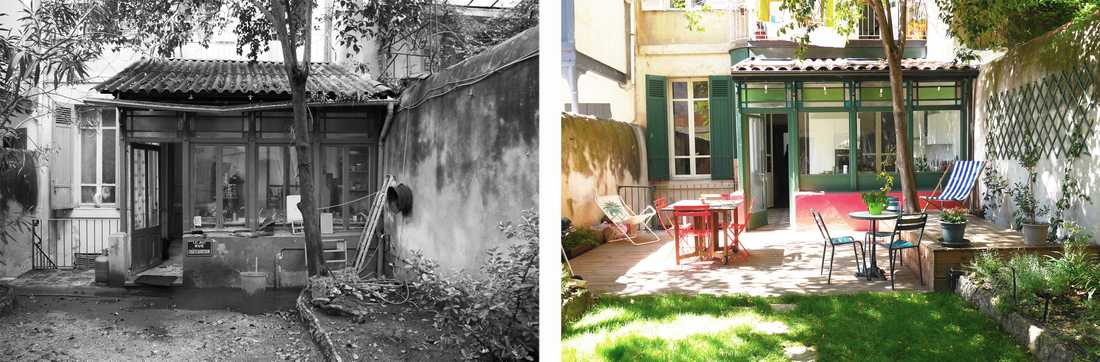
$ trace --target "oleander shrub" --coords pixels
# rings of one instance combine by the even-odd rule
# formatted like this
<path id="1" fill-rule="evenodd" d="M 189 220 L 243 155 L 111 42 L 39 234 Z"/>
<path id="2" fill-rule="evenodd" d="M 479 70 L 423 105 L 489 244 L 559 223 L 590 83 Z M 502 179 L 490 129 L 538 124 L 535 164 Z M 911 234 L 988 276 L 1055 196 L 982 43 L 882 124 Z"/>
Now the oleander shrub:
<path id="1" fill-rule="evenodd" d="M 568 252 L 579 246 L 586 245 L 594 247 L 600 245 L 600 237 L 597 232 L 589 228 L 585 228 L 577 228 L 564 237 L 562 241 L 563 246 Z"/>

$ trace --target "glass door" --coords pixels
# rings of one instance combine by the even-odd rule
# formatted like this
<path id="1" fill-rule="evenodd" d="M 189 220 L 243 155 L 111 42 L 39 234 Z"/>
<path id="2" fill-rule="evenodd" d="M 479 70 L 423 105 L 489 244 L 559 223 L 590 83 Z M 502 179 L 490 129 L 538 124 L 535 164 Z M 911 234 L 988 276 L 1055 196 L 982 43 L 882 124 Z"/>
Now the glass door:
<path id="1" fill-rule="evenodd" d="M 747 118 L 749 122 L 749 178 L 751 198 L 750 202 L 750 214 L 766 212 L 771 195 L 770 194 L 771 176 L 768 157 L 769 143 L 767 136 L 767 123 L 765 115 L 759 114 L 748 114 Z"/>

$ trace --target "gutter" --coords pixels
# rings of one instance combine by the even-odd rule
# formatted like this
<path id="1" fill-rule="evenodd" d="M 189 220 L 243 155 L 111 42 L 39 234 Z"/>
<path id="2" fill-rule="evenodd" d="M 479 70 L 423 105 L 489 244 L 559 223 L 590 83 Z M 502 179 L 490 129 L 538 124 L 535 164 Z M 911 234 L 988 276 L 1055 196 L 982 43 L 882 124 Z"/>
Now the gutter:
<path id="1" fill-rule="evenodd" d="M 826 77 L 835 78 L 850 78 L 854 77 L 871 78 L 889 78 L 889 71 L 791 71 L 735 71 L 730 73 L 733 79 L 769 79 L 814 78 Z M 949 77 L 964 78 L 976 78 L 978 74 L 978 70 L 957 70 L 953 71 L 902 71 L 903 77 L 926 78 L 945 78 Z"/>
<path id="2" fill-rule="evenodd" d="M 254 111 L 273 110 L 292 108 L 292 101 L 259 103 L 240 105 L 216 106 L 159 102 L 112 99 L 87 99 L 83 102 L 90 105 L 113 106 L 118 107 L 173 111 L 211 113 L 234 113 Z M 371 106 L 386 105 L 390 108 L 399 101 L 395 99 L 375 99 L 357 102 L 315 103 L 307 103 L 307 107 L 321 108 L 326 107 Z"/>
<path id="3" fill-rule="evenodd" d="M 398 103 L 395 101 L 387 104 L 386 116 L 384 120 L 383 126 L 380 133 L 379 140 L 380 145 L 385 143 L 385 141 L 392 122 L 393 116 L 395 112 L 395 105 Z"/>

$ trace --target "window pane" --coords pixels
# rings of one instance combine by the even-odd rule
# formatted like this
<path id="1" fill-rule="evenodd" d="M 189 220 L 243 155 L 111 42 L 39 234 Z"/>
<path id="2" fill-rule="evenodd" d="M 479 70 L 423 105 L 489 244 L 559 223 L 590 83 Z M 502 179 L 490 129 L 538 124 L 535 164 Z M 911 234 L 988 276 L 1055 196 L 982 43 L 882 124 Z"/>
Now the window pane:
<path id="1" fill-rule="evenodd" d="M 689 175 L 690 171 L 691 159 L 687 158 L 675 158 L 675 175 Z"/>
<path id="2" fill-rule="evenodd" d="M 81 203 L 95 203 L 95 195 L 97 187 L 95 186 L 81 186 Z"/>
<path id="3" fill-rule="evenodd" d="M 132 191 L 131 210 L 133 229 L 140 229 L 146 227 L 147 211 L 147 203 L 148 189 L 146 167 L 146 150 L 142 149 L 133 149 L 132 154 L 132 175 L 131 179 L 133 183 Z"/>
<path id="4" fill-rule="evenodd" d="M 683 99 L 688 98 L 688 86 L 687 82 L 672 82 L 672 98 L 677 99 Z"/>
<path id="5" fill-rule="evenodd" d="M 692 83 L 693 89 L 693 98 L 708 98 L 709 94 L 708 81 L 698 81 Z"/>
<path id="6" fill-rule="evenodd" d="M 101 198 L 101 203 L 117 203 L 116 196 L 116 186 L 100 186 Z"/>
<path id="7" fill-rule="evenodd" d="M 688 102 L 684 101 L 675 101 L 673 104 L 674 141 L 674 155 L 679 156 L 686 156 L 690 155 L 689 143 L 690 144 Z"/>
<path id="8" fill-rule="evenodd" d="M 958 141 L 961 134 L 959 127 L 960 111 L 915 111 L 914 116 L 914 163 L 916 172 L 939 172 L 944 171 L 951 161 L 958 159 L 960 154 Z"/>
<path id="9" fill-rule="evenodd" d="M 371 148 L 365 147 L 352 147 L 348 149 L 348 161 L 350 192 L 350 199 L 357 199 L 365 196 L 375 191 L 374 180 L 376 180 L 374 162 L 375 156 Z M 370 205 L 373 200 L 369 197 L 349 205 L 349 218 L 352 226 L 362 227 L 367 217 L 370 213 Z"/>
<path id="10" fill-rule="evenodd" d="M 859 130 L 859 160 L 858 170 L 862 172 L 890 172 L 895 171 L 896 155 L 896 138 L 893 116 L 890 112 L 862 112 L 858 114 Z"/>
<path id="11" fill-rule="evenodd" d="M 343 188 L 342 159 L 339 148 L 330 146 L 324 148 L 322 173 L 321 192 L 319 207 L 325 207 L 340 204 L 343 200 Z M 323 213 L 333 213 L 334 224 L 340 224 L 343 218 L 343 212 L 344 207 L 335 207 L 322 210 Z"/>
<path id="12" fill-rule="evenodd" d="M 194 173 L 191 194 L 193 206 L 192 215 L 201 217 L 201 227 L 212 227 L 216 226 L 217 198 L 216 181 L 218 177 L 218 172 L 216 158 L 216 146 L 202 145 L 192 145 L 193 166 L 192 171 Z"/>
<path id="13" fill-rule="evenodd" d="M 81 153 L 81 183 L 92 184 L 98 183 L 96 171 L 98 165 L 97 156 L 97 151 L 96 130 L 91 128 L 82 128 L 80 131 Z"/>
<path id="14" fill-rule="evenodd" d="M 826 175 L 831 174 L 847 174 L 849 163 L 849 142 L 848 113 L 838 112 L 831 113 L 805 113 L 801 114 L 799 126 L 800 150 L 800 170 L 802 174 Z"/>
<path id="15" fill-rule="evenodd" d="M 116 183 L 116 157 L 115 153 L 116 141 L 116 130 L 111 129 L 103 130 L 103 143 L 102 152 L 103 156 L 102 163 L 102 182 L 108 184 L 112 184 Z"/>
<path id="16" fill-rule="evenodd" d="M 710 161 L 709 157 L 705 157 L 701 158 L 696 158 L 696 175 L 705 175 L 710 174 Z"/>
<path id="17" fill-rule="evenodd" d="M 105 127 L 116 127 L 116 117 L 115 110 L 110 108 L 105 109 L 101 109 L 100 112 L 102 125 Z"/>
<path id="18" fill-rule="evenodd" d="M 695 134 L 695 155 L 710 155 L 710 127 L 708 101 L 694 101 L 694 116 L 693 123 Z"/>
<path id="19" fill-rule="evenodd" d="M 258 215 L 260 225 L 269 220 L 275 220 L 278 225 L 286 224 L 286 206 L 285 199 L 286 195 L 297 194 L 296 164 L 287 161 L 295 151 L 291 147 L 283 146 L 261 146 L 258 150 L 258 174 L 259 194 L 263 195 L 259 200 L 261 209 Z M 293 190 L 289 189 L 293 184 Z"/>
<path id="20" fill-rule="evenodd" d="M 222 158 L 224 173 L 222 185 L 223 189 L 223 198 L 222 207 L 225 226 L 244 226 L 246 219 L 244 188 L 246 180 L 245 163 L 245 146 L 222 146 Z"/>

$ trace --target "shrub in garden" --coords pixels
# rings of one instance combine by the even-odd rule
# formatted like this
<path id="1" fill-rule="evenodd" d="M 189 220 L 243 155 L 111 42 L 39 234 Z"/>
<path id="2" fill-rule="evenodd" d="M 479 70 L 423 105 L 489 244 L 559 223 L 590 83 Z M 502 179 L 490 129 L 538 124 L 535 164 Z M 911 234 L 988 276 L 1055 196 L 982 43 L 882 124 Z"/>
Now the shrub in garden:
<path id="1" fill-rule="evenodd" d="M 538 355 L 538 218 L 536 210 L 523 210 L 521 223 L 502 222 L 499 227 L 510 245 L 489 250 L 486 262 L 480 267 L 481 275 L 472 275 L 464 272 L 440 273 L 437 263 L 416 251 L 405 262 L 404 269 L 411 274 L 412 297 L 415 303 L 433 308 L 436 313 L 435 324 L 444 333 L 444 337 L 459 344 L 463 359 L 512 360 L 535 360 Z"/>
<path id="2" fill-rule="evenodd" d="M 582 245 L 586 245 L 594 247 L 600 245 L 600 237 L 598 233 L 590 228 L 577 228 L 564 237 L 562 241 L 563 246 L 567 251 L 571 251 L 572 249 Z"/>

